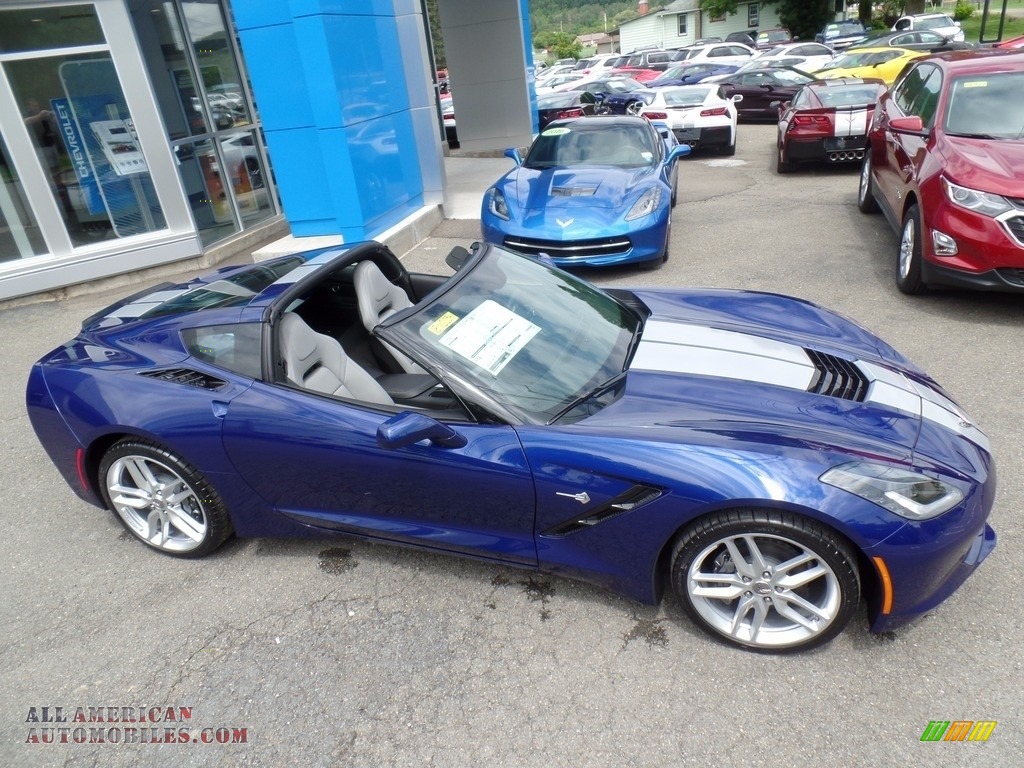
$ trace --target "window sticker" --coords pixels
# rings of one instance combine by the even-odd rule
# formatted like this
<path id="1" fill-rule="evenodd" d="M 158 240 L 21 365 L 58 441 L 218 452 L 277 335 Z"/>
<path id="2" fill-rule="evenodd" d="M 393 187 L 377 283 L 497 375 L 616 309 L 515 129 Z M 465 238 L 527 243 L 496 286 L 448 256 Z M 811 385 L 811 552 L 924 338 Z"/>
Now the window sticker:
<path id="1" fill-rule="evenodd" d="M 553 127 L 555 128 L 550 128 L 544 131 L 541 135 L 546 136 L 558 136 L 570 133 L 570 129 L 566 127 Z"/>
<path id="2" fill-rule="evenodd" d="M 981 87 L 983 88 L 988 86 L 987 81 L 971 81 L 969 82 L 965 82 L 963 85 L 964 88 L 976 88 Z"/>
<path id="3" fill-rule="evenodd" d="M 540 327 L 492 300 L 488 299 L 481 303 L 453 326 L 441 337 L 440 343 L 457 354 L 496 376 L 539 331 Z"/>

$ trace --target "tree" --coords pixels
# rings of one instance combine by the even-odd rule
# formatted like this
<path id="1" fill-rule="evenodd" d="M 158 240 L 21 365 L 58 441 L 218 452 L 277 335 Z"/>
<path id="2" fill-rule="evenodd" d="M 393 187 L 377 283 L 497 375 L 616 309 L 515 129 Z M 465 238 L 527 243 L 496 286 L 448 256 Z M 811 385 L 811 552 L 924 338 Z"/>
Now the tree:
<path id="1" fill-rule="evenodd" d="M 581 53 L 582 47 L 573 37 L 566 33 L 558 32 L 555 36 L 554 44 L 547 49 L 558 59 L 567 58 L 578 59 Z"/>

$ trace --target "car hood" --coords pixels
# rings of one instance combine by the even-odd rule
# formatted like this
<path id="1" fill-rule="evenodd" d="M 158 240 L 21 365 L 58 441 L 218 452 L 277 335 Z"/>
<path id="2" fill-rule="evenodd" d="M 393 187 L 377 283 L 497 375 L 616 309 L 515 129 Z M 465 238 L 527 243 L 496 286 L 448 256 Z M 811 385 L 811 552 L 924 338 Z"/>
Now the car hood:
<path id="1" fill-rule="evenodd" d="M 598 208 L 621 209 L 638 195 L 637 185 L 654 177 L 653 168 L 622 169 L 606 166 L 559 168 L 537 170 L 520 167 L 507 176 L 506 197 L 524 210 L 536 210 L 556 208 Z"/>
<path id="2" fill-rule="evenodd" d="M 586 421 L 592 426 L 641 427 L 650 435 L 660 429 L 662 439 L 693 442 L 695 433 L 712 440 L 742 441 L 916 461 L 915 451 L 920 445 L 927 455 L 920 462 L 934 461 L 968 475 L 979 471 L 989 447 L 987 438 L 937 384 L 897 352 L 858 324 L 811 303 L 771 294 L 710 290 L 683 294 L 654 291 L 635 292 L 652 312 L 628 369 L 624 397 Z M 976 446 L 974 451 L 952 448 L 964 437 Z"/>
<path id="3" fill-rule="evenodd" d="M 1024 141 L 982 140 L 946 135 L 941 149 L 945 162 L 945 170 L 952 180 L 959 184 L 979 190 L 1016 198 L 1024 198 Z"/>

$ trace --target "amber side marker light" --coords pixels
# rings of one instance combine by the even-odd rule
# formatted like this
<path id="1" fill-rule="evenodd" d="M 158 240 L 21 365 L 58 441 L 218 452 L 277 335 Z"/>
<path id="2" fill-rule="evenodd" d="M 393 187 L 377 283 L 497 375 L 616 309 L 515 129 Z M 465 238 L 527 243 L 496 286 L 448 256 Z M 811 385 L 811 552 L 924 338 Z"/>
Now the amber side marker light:
<path id="1" fill-rule="evenodd" d="M 876 556 L 872 558 L 881 579 L 883 592 L 883 600 L 881 610 L 882 615 L 888 615 L 891 611 L 893 600 L 893 590 L 890 575 L 887 567 L 884 561 L 881 557 Z"/>

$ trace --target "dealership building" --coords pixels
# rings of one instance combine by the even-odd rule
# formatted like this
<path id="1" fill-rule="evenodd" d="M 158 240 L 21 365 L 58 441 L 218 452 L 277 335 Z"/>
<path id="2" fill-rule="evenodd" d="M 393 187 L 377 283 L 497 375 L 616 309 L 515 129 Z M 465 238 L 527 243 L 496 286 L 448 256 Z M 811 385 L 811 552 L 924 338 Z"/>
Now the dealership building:
<path id="1" fill-rule="evenodd" d="M 350 242 L 386 236 L 440 219 L 445 194 L 444 143 L 425 0 L 96 0 L 92 2 L 0 2 L 0 300 L 49 291 L 117 275 L 148 276 L 172 263 L 176 269 L 205 266 L 271 238 L 321 238 Z M 460 146 L 472 151 L 528 144 L 534 128 L 527 0 L 439 0 L 438 8 L 452 90 L 458 100 Z"/>

